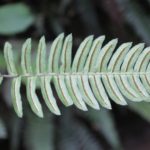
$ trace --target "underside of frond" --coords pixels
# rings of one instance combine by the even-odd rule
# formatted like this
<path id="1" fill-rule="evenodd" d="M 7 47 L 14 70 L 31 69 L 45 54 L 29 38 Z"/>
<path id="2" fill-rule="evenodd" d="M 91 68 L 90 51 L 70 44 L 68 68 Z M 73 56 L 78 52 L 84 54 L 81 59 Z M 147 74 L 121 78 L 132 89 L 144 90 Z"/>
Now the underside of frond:
<path id="1" fill-rule="evenodd" d="M 35 64 L 36 62 L 36 71 L 33 71 L 33 68 L 31 58 L 31 39 L 26 40 L 22 47 L 21 64 L 22 73 L 19 73 L 16 68 L 14 61 L 13 53 L 11 44 L 7 42 L 4 47 L 4 56 L 6 61 L 8 73 L 7 75 L 0 75 L 0 84 L 5 76 L 12 78 L 11 91 L 13 105 L 16 112 L 19 117 L 23 117 L 23 109 L 20 88 L 22 80 L 24 78 L 26 85 L 26 92 L 27 98 L 33 112 L 39 117 L 43 117 L 43 113 L 41 104 L 39 98 L 36 93 L 37 81 L 40 82 L 40 88 L 44 101 L 51 112 L 57 115 L 61 114 L 58 106 L 58 102 L 53 94 L 52 83 L 60 100 L 65 106 L 70 106 L 74 104 L 76 107 L 84 111 L 88 111 L 87 105 L 98 110 L 103 106 L 107 109 L 111 109 L 111 100 L 120 105 L 127 105 L 127 100 L 138 102 L 143 101 L 150 101 L 150 51 L 150 47 L 144 48 L 144 44 L 142 43 L 132 46 L 131 42 L 124 43 L 119 46 L 117 46 L 118 39 L 113 39 L 104 45 L 103 43 L 106 36 L 101 36 L 95 39 L 93 36 L 89 36 L 82 41 L 73 59 L 72 58 L 72 48 L 73 40 L 71 34 L 65 37 L 64 34 L 60 34 L 54 41 L 51 46 L 48 59 L 46 59 L 46 45 L 44 36 L 41 38 L 39 42 Z"/>

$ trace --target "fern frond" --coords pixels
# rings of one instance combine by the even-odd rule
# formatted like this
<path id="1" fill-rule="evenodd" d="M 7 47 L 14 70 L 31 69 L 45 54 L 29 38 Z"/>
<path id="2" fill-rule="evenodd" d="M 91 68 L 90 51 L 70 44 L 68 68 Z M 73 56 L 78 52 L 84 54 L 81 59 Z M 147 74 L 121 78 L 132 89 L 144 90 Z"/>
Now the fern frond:
<path id="1" fill-rule="evenodd" d="M 46 58 L 46 45 L 44 36 L 41 38 L 39 42 L 36 60 L 36 72 L 33 71 L 31 59 L 31 39 L 27 39 L 22 48 L 21 63 L 22 73 L 19 73 L 16 69 L 13 57 L 12 46 L 7 42 L 4 47 L 4 55 L 7 65 L 8 75 L 4 75 L 0 74 L 0 83 L 4 77 L 8 77 L 12 78 L 12 88 L 11 86 L 13 104 L 16 112 L 19 117 L 23 117 L 20 89 L 22 78 L 25 78 L 27 98 L 34 113 L 40 117 L 43 117 L 43 113 L 41 104 L 36 94 L 37 80 L 40 82 L 41 92 L 47 106 L 51 112 L 57 115 L 61 114 L 55 97 L 51 85 L 54 84 L 55 89 L 60 100 L 66 106 L 74 105 L 83 111 L 87 111 L 87 105 L 95 109 L 100 109 L 100 105 L 108 109 L 111 109 L 111 105 L 110 98 L 116 103 L 120 105 L 127 105 L 126 100 L 137 101 L 135 102 L 144 101 L 150 101 L 150 62 L 150 47 L 144 48 L 144 44 L 142 43 L 132 46 L 131 42 L 124 43 L 117 48 L 116 49 L 118 40 L 114 39 L 110 41 L 104 46 L 103 43 L 106 36 L 101 36 L 95 39 L 93 36 L 86 37 L 80 45 L 73 60 L 72 59 L 72 36 L 71 34 L 64 38 L 64 34 L 60 34 L 54 41 L 51 46 L 48 61 Z"/>

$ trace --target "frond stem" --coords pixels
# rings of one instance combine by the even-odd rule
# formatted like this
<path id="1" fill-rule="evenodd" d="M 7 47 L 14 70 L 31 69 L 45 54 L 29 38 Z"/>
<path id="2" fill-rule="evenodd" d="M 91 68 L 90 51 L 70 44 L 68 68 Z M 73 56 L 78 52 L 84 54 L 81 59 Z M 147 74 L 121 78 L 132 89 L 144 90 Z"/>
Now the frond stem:
<path id="1" fill-rule="evenodd" d="M 82 76 L 86 75 L 90 77 L 91 76 L 99 76 L 106 75 L 111 76 L 118 75 L 122 76 L 121 75 L 131 76 L 138 75 L 150 75 L 150 72 L 72 72 L 60 73 L 56 73 L 52 72 L 50 73 L 46 73 L 30 74 L 0 74 L 0 77 L 6 78 L 10 78 L 25 77 L 37 77 L 52 76 L 69 76 L 67 75 L 74 76 Z"/>

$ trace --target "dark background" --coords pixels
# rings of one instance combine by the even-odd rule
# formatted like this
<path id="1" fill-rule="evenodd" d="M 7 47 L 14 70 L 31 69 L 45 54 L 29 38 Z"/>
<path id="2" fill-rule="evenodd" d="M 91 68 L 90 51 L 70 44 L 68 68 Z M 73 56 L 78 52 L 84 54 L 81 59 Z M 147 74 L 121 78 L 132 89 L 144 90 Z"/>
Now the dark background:
<path id="1" fill-rule="evenodd" d="M 85 113 L 73 107 L 67 108 L 59 104 L 62 114 L 59 118 L 49 112 L 44 104 L 42 104 L 45 116 L 44 119 L 39 119 L 31 112 L 29 104 L 26 101 L 25 86 L 21 85 L 21 91 L 24 102 L 24 115 L 23 119 L 19 119 L 14 112 L 11 102 L 10 91 L 10 81 L 5 79 L 0 89 L 0 149 L 7 150 L 122 150 L 120 149 L 129 150 L 150 150 L 150 103 L 129 103 L 129 105 L 124 107 L 117 105 L 112 102 L 113 109 L 109 111 L 105 109 L 98 111 L 89 108 L 89 111 Z M 63 32 L 67 35 L 72 32 L 74 41 L 73 54 L 75 54 L 77 48 L 83 39 L 87 36 L 92 34 L 96 37 L 102 35 L 106 35 L 106 42 L 114 38 L 118 38 L 120 43 L 132 41 L 134 45 L 143 41 L 148 47 L 150 43 L 150 0 L 24 0 L 20 1 L 10 0 L 0 0 L 0 71 L 6 74 L 6 65 L 3 56 L 3 46 L 5 41 L 10 41 L 13 46 L 13 51 L 15 54 L 16 61 L 18 61 L 20 56 L 21 46 L 25 40 L 30 36 L 33 40 L 33 47 L 37 47 L 38 41 L 42 35 L 45 35 L 48 44 L 55 39 L 57 35 Z M 38 96 L 41 97 L 41 93 L 38 89 L 37 92 Z"/>

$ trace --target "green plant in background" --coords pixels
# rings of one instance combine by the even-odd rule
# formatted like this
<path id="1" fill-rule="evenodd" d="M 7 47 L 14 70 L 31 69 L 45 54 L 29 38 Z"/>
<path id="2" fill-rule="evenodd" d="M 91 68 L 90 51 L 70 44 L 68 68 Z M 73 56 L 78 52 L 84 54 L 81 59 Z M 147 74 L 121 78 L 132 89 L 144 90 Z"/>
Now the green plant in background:
<path id="1" fill-rule="evenodd" d="M 0 88 L 1 99 L 0 104 L 0 140 L 7 139 L 8 149 L 16 150 L 20 149 L 45 150 L 63 150 L 61 149 L 70 150 L 80 149 L 91 150 L 110 149 L 119 150 L 126 146 L 123 141 L 116 118 L 117 110 L 121 115 L 121 111 L 127 112 L 133 110 L 150 122 L 149 112 L 150 106 L 148 102 L 149 86 L 145 80 L 149 79 L 147 70 L 141 70 L 139 63 L 143 64 L 141 69 L 145 69 L 147 59 L 142 63 L 142 59 L 148 51 L 148 47 L 144 49 L 144 44 L 140 44 L 130 47 L 131 43 L 118 44 L 123 48 L 115 48 L 115 40 L 107 43 L 103 43 L 101 50 L 112 44 L 114 48 L 112 53 L 106 53 L 109 57 L 104 58 L 104 65 L 108 61 L 104 68 L 109 70 L 99 70 L 97 75 L 90 74 L 88 61 L 84 60 L 94 45 L 102 43 L 103 36 L 93 40 L 92 36 L 83 41 L 80 46 L 89 44 L 82 55 L 81 51 L 84 49 L 79 48 L 73 60 L 69 57 L 65 57 L 65 50 L 69 52 L 69 56 L 74 56 L 74 48 L 71 48 L 72 44 L 72 40 L 71 35 L 63 38 L 63 34 L 56 38 L 54 42 L 47 45 L 45 43 L 44 37 L 40 39 L 38 52 L 33 49 L 37 49 L 38 42 L 35 40 L 44 34 L 47 40 L 51 40 L 58 34 L 62 32 L 72 32 L 74 36 L 74 46 L 77 47 L 84 37 L 90 34 L 99 35 L 107 35 L 108 41 L 115 37 L 119 37 L 119 41 L 133 41 L 138 43 L 143 42 L 149 45 L 149 37 L 150 33 L 149 26 L 149 15 L 143 4 L 149 5 L 149 0 L 138 1 L 134 0 L 108 0 L 104 1 L 94 0 L 96 1 L 85 0 L 37 1 L 37 3 L 29 0 L 24 2 L 4 5 L 0 7 L 0 36 L 1 51 L 4 42 L 9 40 L 13 47 L 13 51 L 11 51 L 11 46 L 8 42 L 5 46 L 5 55 L 7 58 L 5 62 L 3 51 L 0 52 L 0 72 L 7 77 L 12 76 L 11 80 L 3 78 L 3 82 Z M 60 103 L 64 103 L 67 106 L 73 103 L 78 107 L 80 103 L 72 97 L 64 99 L 61 92 L 62 87 L 66 95 L 73 93 L 66 87 L 70 87 L 69 78 L 73 78 L 74 85 L 78 84 L 77 94 L 83 97 L 82 103 L 87 107 L 88 111 L 84 112 L 72 107 L 65 107 Z M 56 55 L 57 58 L 53 62 L 47 62 L 51 59 L 46 56 L 52 55 L 52 45 L 56 46 L 57 41 L 61 46 L 61 51 L 55 51 L 60 55 Z M 44 84 L 50 89 L 53 95 L 52 102 L 57 110 L 52 108 L 47 102 L 46 90 L 43 88 Z M 96 82 L 102 82 L 100 89 L 100 93 L 104 87 L 105 95 L 100 96 L 93 80 L 95 77 L 102 80 Z M 125 99 L 130 107 L 122 107 L 120 112 L 120 107 L 115 107 L 113 100 L 119 100 L 116 102 L 120 104 L 126 103 Z M 77 62 L 80 56 L 82 63 L 79 70 L 72 70 L 73 66 L 76 68 L 75 62 Z M 23 116 L 21 120 L 13 113 L 11 97 L 13 100 L 16 111 L 19 117 Z M 55 113 L 61 112 L 62 115 L 59 117 L 50 113 L 44 103 Z M 86 82 L 82 83 L 80 71 L 84 71 L 83 79 L 87 82 L 87 76 L 90 83 L 90 87 Z M 134 70 L 125 70 L 127 61 L 130 65 L 130 60 L 132 58 L 131 65 Z M 102 107 L 100 111 L 94 110 L 93 108 L 98 109 L 99 104 L 108 108 L 114 108 L 110 111 Z M 56 66 L 56 70 L 48 70 L 48 63 Z M 30 39 L 23 44 L 23 42 L 27 36 L 33 37 L 32 45 Z M 116 60 L 117 56 L 124 56 L 126 58 L 123 65 L 122 59 Z M 40 116 L 44 115 L 43 119 L 38 118 L 31 111 L 30 106 L 35 113 Z M 31 44 L 33 50 L 25 55 L 25 46 L 30 51 Z M 92 92 L 87 93 L 89 97 L 85 94 L 84 85 Z M 12 64 L 6 66 L 10 59 L 14 60 Z M 34 60 L 30 63 L 28 60 L 25 68 L 25 59 Z M 21 54 L 21 66 L 20 63 L 20 53 L 21 45 L 23 45 Z M 67 68 L 65 71 L 63 66 L 67 60 Z M 70 48 L 65 49 L 65 43 L 70 45 Z M 50 55 L 42 50 L 50 50 Z M 116 88 L 111 89 L 110 86 L 112 83 Z M 145 101 L 134 103 L 135 100 L 139 101 L 143 100 Z M 59 83 L 58 79 L 61 79 L 61 87 Z M 6 70 L 10 71 L 8 75 L 6 74 Z M 94 102 L 93 95 L 97 98 Z M 119 65 L 121 74 L 118 72 Z M 111 70 L 113 75 L 108 74 Z M 29 85 L 33 87 L 30 91 Z M 32 94 L 36 101 L 33 101 Z M 88 55 L 89 60 L 92 56 Z M 109 85 L 108 83 L 109 79 L 111 84 Z M 49 81 L 45 83 L 45 79 Z M 40 49 L 42 53 L 40 56 Z M 42 66 L 45 64 L 45 68 Z M 127 88 L 127 91 L 123 90 Z M 23 108 L 24 115 L 22 113 Z"/>
<path id="2" fill-rule="evenodd" d="M 30 11 L 27 6 L 21 3 L 17 3 L 19 4 L 14 4 L 10 5 L 2 6 L 0 10 L 0 21 L 1 19 L 0 26 L 0 33 L 4 35 L 7 35 L 19 33 L 23 31 L 29 27 L 29 26 L 33 24 L 35 18 L 33 14 Z"/>

